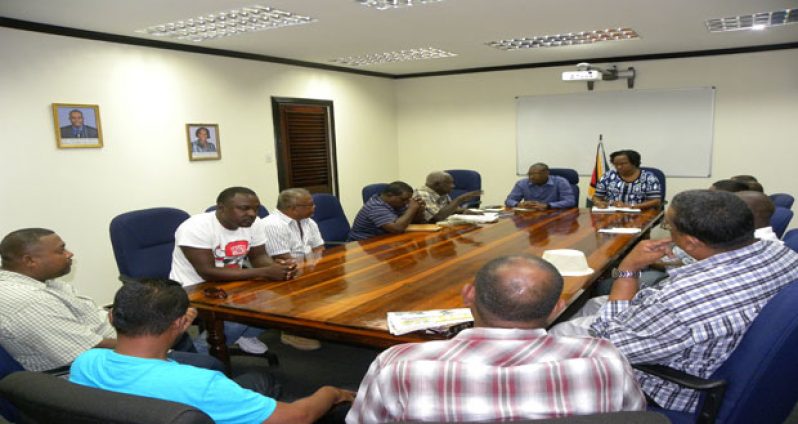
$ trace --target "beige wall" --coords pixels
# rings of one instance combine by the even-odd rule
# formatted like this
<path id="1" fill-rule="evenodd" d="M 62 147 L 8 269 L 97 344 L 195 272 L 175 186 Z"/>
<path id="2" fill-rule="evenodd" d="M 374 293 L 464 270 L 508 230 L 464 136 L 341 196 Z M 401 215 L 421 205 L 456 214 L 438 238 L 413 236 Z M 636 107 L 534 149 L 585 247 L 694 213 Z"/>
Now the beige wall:
<path id="1" fill-rule="evenodd" d="M 565 83 L 560 81 L 561 72 L 570 68 L 548 68 L 399 80 L 396 85 L 398 111 L 399 171 L 402 178 L 413 182 L 421 181 L 430 169 L 465 168 L 481 171 L 485 193 L 484 203 L 501 203 L 518 177 L 515 172 L 516 96 L 560 94 L 586 91 L 585 83 Z M 798 61 L 798 50 L 687 59 L 617 63 L 621 69 L 634 65 L 638 73 L 635 89 L 656 89 L 717 86 L 712 171 L 711 178 L 668 178 L 668 198 L 685 189 L 707 187 L 713 181 L 736 174 L 752 174 L 758 177 L 767 191 L 797 193 L 798 169 L 794 164 L 798 153 L 798 138 L 791 129 L 798 113 L 798 80 L 795 76 L 795 65 Z M 596 83 L 596 91 L 625 89 L 625 81 Z M 595 150 L 595 140 L 587 141 L 583 160 L 591 163 Z M 580 185 L 583 205 L 588 179 L 582 176 Z M 546 151 L 541 151 L 537 159 L 546 162 Z"/>
<path id="2" fill-rule="evenodd" d="M 119 285 L 108 233 L 108 223 L 118 213 L 141 208 L 170 205 L 196 214 L 215 202 L 219 190 L 232 185 L 245 185 L 257 191 L 266 207 L 273 208 L 278 190 L 270 96 L 328 99 L 334 101 L 340 192 L 350 220 L 361 206 L 360 187 L 373 181 L 392 180 L 399 174 L 396 160 L 377 162 L 372 158 L 396 156 L 394 84 L 392 80 L 265 63 L 91 41 L 0 28 L 0 94 L 0 125 L 3 135 L 0 142 L 0 235 L 22 227 L 39 226 L 51 228 L 60 233 L 76 256 L 72 274 L 66 279 L 100 302 L 108 302 Z M 105 148 L 57 150 L 50 104 L 55 102 L 99 104 Z M 188 162 L 185 123 L 219 123 L 222 161 Z"/>
<path id="3" fill-rule="evenodd" d="M 0 28 L 0 94 L 0 182 L 0 235 L 25 226 L 46 226 L 59 232 L 76 254 L 74 270 L 66 279 L 100 302 L 109 302 L 119 283 L 108 235 L 108 222 L 119 213 L 140 208 L 171 205 L 196 214 L 212 203 L 219 190 L 230 185 L 247 185 L 256 190 L 267 207 L 274 207 L 277 189 L 270 96 L 329 99 L 334 101 L 341 197 L 350 222 L 361 205 L 360 188 L 367 183 L 401 178 L 417 187 L 432 169 L 469 168 L 482 172 L 486 203 L 500 203 L 515 180 L 515 96 L 581 92 L 585 85 L 560 82 L 561 67 L 454 76 L 392 80 L 248 61 L 75 39 Z M 638 69 L 637 89 L 717 86 L 713 174 L 710 178 L 668 179 L 668 197 L 681 190 L 707 186 L 711 181 L 741 172 L 757 175 L 769 192 L 797 192 L 794 158 L 798 157 L 798 140 L 791 129 L 798 112 L 798 80 L 793 76 L 798 50 L 779 52 L 617 64 Z M 57 150 L 50 107 L 52 102 L 100 104 L 105 145 L 102 149 Z M 188 162 L 185 123 L 219 123 L 223 157 L 222 161 Z M 623 90 L 623 82 L 601 82 L 596 90 Z M 589 143 L 584 160 L 591 161 L 594 145 Z M 582 178 L 583 198 L 587 182 Z"/>

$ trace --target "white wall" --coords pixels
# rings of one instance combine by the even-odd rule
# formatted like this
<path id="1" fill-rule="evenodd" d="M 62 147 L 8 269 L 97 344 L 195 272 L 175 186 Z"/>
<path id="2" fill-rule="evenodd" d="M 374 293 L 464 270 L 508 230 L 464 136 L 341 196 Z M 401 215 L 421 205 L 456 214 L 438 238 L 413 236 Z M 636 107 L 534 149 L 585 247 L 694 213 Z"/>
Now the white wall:
<path id="1" fill-rule="evenodd" d="M 270 96 L 328 99 L 334 102 L 339 180 L 343 204 L 351 220 L 361 205 L 360 188 L 367 183 L 397 179 L 399 166 L 395 160 L 375 161 L 377 157 L 391 158 L 396 156 L 394 82 L 388 79 L 306 69 L 296 67 L 68 38 L 0 28 L 0 94 L 0 129 L 0 200 L 0 237 L 17 228 L 36 226 L 50 228 L 59 233 L 76 256 L 73 271 L 66 279 L 100 302 L 110 301 L 119 284 L 108 233 L 110 219 L 127 210 L 170 205 L 196 214 L 215 202 L 219 190 L 232 185 L 247 185 L 260 194 L 262 203 L 273 209 L 278 190 Z M 99 104 L 105 146 L 100 149 L 56 149 L 51 103 Z M 187 155 L 185 123 L 219 123 L 222 155 L 221 161 L 189 162 Z"/>
<path id="2" fill-rule="evenodd" d="M 399 167 L 400 177 L 408 181 L 421 181 L 429 170 L 462 167 L 481 171 L 485 193 L 483 202 L 500 204 L 518 177 L 515 172 L 516 154 L 516 96 L 561 94 L 587 91 L 585 83 L 561 83 L 560 73 L 571 68 L 547 68 L 398 80 L 396 86 L 398 113 Z M 798 113 L 798 80 L 795 69 L 798 59 L 798 50 L 698 58 L 618 63 L 620 69 L 633 65 L 638 73 L 634 88 L 653 89 L 716 86 L 715 129 L 711 178 L 668 178 L 667 197 L 686 189 L 707 187 L 715 180 L 738 174 L 751 174 L 757 176 L 768 192 L 785 192 L 798 194 L 798 168 L 794 165 L 798 154 L 798 138 L 792 128 Z M 626 90 L 625 81 L 596 83 L 596 91 Z M 589 163 L 593 160 L 596 140 L 588 140 L 583 159 Z M 589 178 L 582 177 L 580 183 L 583 204 Z M 546 152 L 541 150 L 537 160 L 547 162 Z M 635 146 L 613 146 L 610 139 L 606 148 L 630 148 Z"/>

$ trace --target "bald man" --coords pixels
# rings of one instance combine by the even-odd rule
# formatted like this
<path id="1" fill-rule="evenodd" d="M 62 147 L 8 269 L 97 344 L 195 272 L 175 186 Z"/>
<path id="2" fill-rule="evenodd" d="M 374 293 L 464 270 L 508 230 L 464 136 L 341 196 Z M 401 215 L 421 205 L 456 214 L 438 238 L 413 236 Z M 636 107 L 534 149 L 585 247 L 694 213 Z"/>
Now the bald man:
<path id="1" fill-rule="evenodd" d="M 432 172 L 427 176 L 426 185 L 417 189 L 415 194 L 425 202 L 424 219 L 426 222 L 433 223 L 444 220 L 452 214 L 464 212 L 462 204 L 481 195 L 483 191 L 474 191 L 465 193 L 453 199 L 449 196 L 454 187 L 454 180 L 452 176 L 445 172 Z"/>
<path id="2" fill-rule="evenodd" d="M 755 228 L 754 237 L 760 240 L 765 240 L 774 241 L 783 244 L 783 243 L 772 229 L 770 221 L 772 216 L 775 211 L 775 206 L 769 196 L 757 191 L 742 191 L 735 193 L 739 198 L 743 200 L 754 215 L 754 224 Z"/>
<path id="3" fill-rule="evenodd" d="M 571 208 L 576 206 L 576 199 L 571 185 L 565 178 L 550 174 L 548 165 L 544 163 L 535 163 L 528 169 L 528 178 L 518 180 L 505 200 L 505 206 L 512 208 L 516 207 L 537 210 Z"/>
<path id="4" fill-rule="evenodd" d="M 607 341 L 589 337 L 555 337 L 547 334 L 545 326 L 565 305 L 560 299 L 564 280 L 554 267 L 540 258 L 529 256 L 511 256 L 495 259 L 487 264 L 477 273 L 474 284 L 468 284 L 462 289 L 463 300 L 473 314 L 475 328 L 462 331 L 454 339 L 394 346 L 380 354 L 370 366 L 346 420 L 349 424 L 407 421 L 457 422 L 526 420 L 624 410 L 643 410 L 647 404 L 627 360 Z M 496 381 L 506 382 L 509 387 L 496 387 Z"/>

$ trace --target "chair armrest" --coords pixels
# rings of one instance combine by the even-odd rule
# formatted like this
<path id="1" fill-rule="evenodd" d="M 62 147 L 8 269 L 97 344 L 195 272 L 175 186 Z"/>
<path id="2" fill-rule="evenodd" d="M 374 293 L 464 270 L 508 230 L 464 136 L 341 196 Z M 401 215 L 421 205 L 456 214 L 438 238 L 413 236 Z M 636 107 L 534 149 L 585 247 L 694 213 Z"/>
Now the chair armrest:
<path id="1" fill-rule="evenodd" d="M 662 365 L 644 364 L 632 364 L 633 368 L 662 379 L 691 389 L 705 392 L 703 403 L 699 403 L 700 410 L 698 412 L 696 422 L 698 424 L 711 424 L 715 422 L 724 396 L 727 385 L 727 381 L 723 380 L 711 380 L 698 377 Z"/>

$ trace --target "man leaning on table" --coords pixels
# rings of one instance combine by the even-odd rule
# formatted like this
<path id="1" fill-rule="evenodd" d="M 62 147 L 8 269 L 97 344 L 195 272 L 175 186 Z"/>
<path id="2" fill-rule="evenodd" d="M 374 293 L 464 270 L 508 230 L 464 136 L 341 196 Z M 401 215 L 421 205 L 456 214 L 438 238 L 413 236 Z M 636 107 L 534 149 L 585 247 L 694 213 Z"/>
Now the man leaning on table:
<path id="1" fill-rule="evenodd" d="M 516 183 L 505 201 L 507 207 L 517 207 L 538 210 L 569 208 L 576 207 L 576 201 L 573 190 L 570 184 L 565 178 L 554 175 L 550 175 L 548 166 L 543 163 L 535 163 L 528 169 L 528 178 L 522 179 Z"/>
<path id="2" fill-rule="evenodd" d="M 427 177 L 425 186 L 419 188 L 415 191 L 415 195 L 423 201 L 425 205 L 424 212 L 424 219 L 426 222 L 433 223 L 444 220 L 452 214 L 461 213 L 466 211 L 462 208 L 462 204 L 481 195 L 482 191 L 473 191 L 465 193 L 453 199 L 449 196 L 454 187 L 454 179 L 449 173 L 439 171 L 430 173 Z"/>
<path id="3" fill-rule="evenodd" d="M 391 183 L 380 193 L 367 200 L 355 218 L 349 236 L 349 240 L 363 240 L 380 235 L 389 234 L 403 233 L 411 223 L 424 223 L 423 215 L 425 206 L 424 201 L 417 197 L 413 197 L 413 188 L 406 183 L 399 180 Z"/>
<path id="4" fill-rule="evenodd" d="M 462 289 L 463 300 L 473 313 L 475 328 L 464 330 L 450 340 L 397 345 L 381 353 L 370 366 L 346 420 L 349 424 L 411 421 L 456 422 L 537 419 L 627 410 L 643 410 L 647 404 L 627 360 L 606 340 L 588 337 L 562 337 L 548 335 L 545 328 L 549 319 L 565 306 L 560 299 L 564 280 L 553 266 L 540 258 L 529 256 L 511 256 L 494 259 L 477 272 L 474 284 L 468 284 Z"/>

